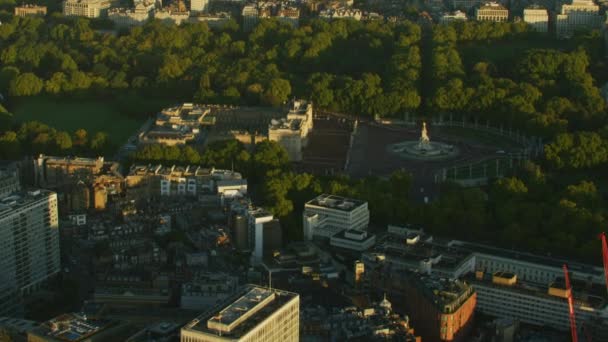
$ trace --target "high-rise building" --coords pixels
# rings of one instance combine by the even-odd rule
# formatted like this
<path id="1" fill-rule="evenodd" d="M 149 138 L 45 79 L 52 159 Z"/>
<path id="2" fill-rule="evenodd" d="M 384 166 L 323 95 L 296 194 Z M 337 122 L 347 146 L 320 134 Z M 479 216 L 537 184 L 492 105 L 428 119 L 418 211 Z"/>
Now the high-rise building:
<path id="1" fill-rule="evenodd" d="M 107 0 L 65 0 L 63 3 L 63 12 L 65 16 L 79 16 L 91 18 L 105 17 L 109 8 L 111 7 L 111 2 Z"/>
<path id="2" fill-rule="evenodd" d="M 208 8 L 208 0 L 191 0 L 190 7 L 190 11 L 193 12 L 207 12 Z"/>
<path id="3" fill-rule="evenodd" d="M 562 5 L 561 13 L 556 16 L 556 34 L 561 37 L 569 36 L 574 32 L 578 30 L 601 28 L 603 19 L 599 12 L 599 6 L 595 4 L 592 0 L 573 0 L 572 4 L 566 4 Z"/>
<path id="4" fill-rule="evenodd" d="M 323 194 L 306 203 L 303 215 L 304 235 L 308 240 L 313 236 L 317 236 L 329 238 L 343 230 L 354 229 L 352 230 L 366 231 L 369 223 L 369 211 L 367 202 L 355 199 L 346 198 L 333 195 Z"/>
<path id="5" fill-rule="evenodd" d="M 505 22 L 509 19 L 509 10 L 500 4 L 496 2 L 491 2 L 485 4 L 481 6 L 475 10 L 475 16 L 476 20 L 480 21 L 484 21 Z"/>
<path id="6" fill-rule="evenodd" d="M 247 32 L 252 30 L 254 26 L 258 23 L 259 19 L 258 10 L 256 6 L 257 5 L 247 5 L 245 6 L 244 6 L 242 11 L 243 23 L 243 30 Z"/>
<path id="7" fill-rule="evenodd" d="M 2 270 L 0 277 L 0 303 L 5 303 L 17 296 L 28 294 L 40 287 L 45 281 L 60 271 L 59 241 L 57 203 L 57 195 L 53 192 L 42 190 L 37 190 L 24 193 L 14 193 L 0 199 L 0 270 Z M 0 315 L 4 308 L 9 310 L 3 305 L 0 309 Z"/>
<path id="8" fill-rule="evenodd" d="M 247 215 L 249 222 L 249 244 L 253 246 L 252 263 L 256 264 L 261 262 L 265 252 L 264 248 L 266 235 L 265 232 L 265 225 L 271 223 L 274 219 L 273 215 L 269 212 L 261 208 L 255 208 L 248 211 Z"/>
<path id="9" fill-rule="evenodd" d="M 531 25 L 535 31 L 540 32 L 547 32 L 548 30 L 549 15 L 547 9 L 543 8 L 539 6 L 530 6 L 532 7 L 525 8 L 523 12 L 523 21 Z"/>
<path id="10" fill-rule="evenodd" d="M 212 310 L 196 318 L 181 329 L 181 342 L 211 342 L 234 341 L 244 342 L 255 341 L 279 341 L 283 342 L 299 341 L 299 295 L 294 293 L 250 285 L 246 285 L 237 294 L 227 301 L 216 310 Z"/>

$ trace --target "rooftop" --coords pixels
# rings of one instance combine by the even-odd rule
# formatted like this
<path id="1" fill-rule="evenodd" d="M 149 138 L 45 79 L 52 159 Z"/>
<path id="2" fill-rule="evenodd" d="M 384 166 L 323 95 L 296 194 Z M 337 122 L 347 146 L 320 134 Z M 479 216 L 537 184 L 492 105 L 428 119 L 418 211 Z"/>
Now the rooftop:
<path id="1" fill-rule="evenodd" d="M 21 207 L 41 200 L 46 198 L 54 192 L 42 189 L 41 189 L 24 192 L 17 192 L 0 199 L 0 216 L 9 212 L 16 210 Z"/>
<path id="2" fill-rule="evenodd" d="M 570 271 L 576 274 L 585 273 L 583 274 L 592 275 L 596 277 L 603 277 L 603 269 L 599 267 L 595 267 L 590 265 L 573 262 L 558 258 L 541 256 L 515 250 L 509 250 L 480 244 L 454 240 L 449 246 L 462 249 L 467 251 L 513 259 L 523 262 L 527 262 L 555 268 L 561 270 L 563 265 L 567 263 Z"/>
<path id="3" fill-rule="evenodd" d="M 116 324 L 116 321 L 106 320 L 87 320 L 85 316 L 81 316 L 77 314 L 63 314 L 48 321 L 42 324 L 35 332 L 38 335 L 63 341 L 72 342 L 82 341 Z"/>
<path id="4" fill-rule="evenodd" d="M 564 301 L 567 299 L 548 294 L 549 287 L 565 290 L 565 283 L 563 278 L 559 277 L 548 286 L 524 281 L 518 279 L 515 284 L 509 285 L 497 284 L 492 281 L 492 274 L 485 274 L 479 279 L 474 273 L 468 273 L 464 279 L 475 287 L 481 285 L 488 287 L 498 288 L 547 299 L 553 299 L 557 301 Z M 572 279 L 572 285 L 574 300 L 577 307 L 582 307 L 598 309 L 602 308 L 606 306 L 606 299 L 605 288 L 603 284 L 593 284 Z"/>
<path id="5" fill-rule="evenodd" d="M 330 209 L 334 209 L 349 212 L 365 204 L 367 202 L 356 199 L 347 198 L 339 196 L 327 194 L 322 194 L 306 203 L 306 206 L 315 206 L 322 207 Z"/>
<path id="6" fill-rule="evenodd" d="M 201 315 L 196 319 L 186 325 L 183 329 L 194 331 L 210 335 L 236 339 L 246 334 L 253 328 L 266 319 L 280 308 L 298 296 L 297 294 L 274 289 L 265 288 L 251 285 L 245 287 L 224 304 Z"/>
<path id="7" fill-rule="evenodd" d="M 357 242 L 373 239 L 376 237 L 372 234 L 368 234 L 366 231 L 362 231 L 350 229 L 348 230 L 343 230 L 333 236 L 332 235 L 332 239 L 336 238 L 339 239 L 354 241 L 359 241 Z"/>
<path id="8" fill-rule="evenodd" d="M 468 299 L 474 292 L 473 288 L 464 281 L 437 277 L 414 273 L 409 275 L 410 277 L 425 296 L 431 300 L 437 307 L 445 307 L 449 306 L 455 308 L 450 310 L 452 312 Z"/>
<path id="9" fill-rule="evenodd" d="M 272 119 L 270 124 L 269 126 L 269 130 L 287 130 L 296 131 L 300 130 L 300 129 L 302 125 L 302 120 L 300 119 L 289 119 L 283 118 L 283 119 L 276 120 L 278 119 Z"/>

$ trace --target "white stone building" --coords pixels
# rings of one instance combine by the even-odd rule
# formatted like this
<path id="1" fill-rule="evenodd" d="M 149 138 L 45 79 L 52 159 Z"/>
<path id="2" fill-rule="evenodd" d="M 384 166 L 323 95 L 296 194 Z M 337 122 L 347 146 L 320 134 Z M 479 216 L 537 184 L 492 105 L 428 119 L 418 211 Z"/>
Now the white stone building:
<path id="1" fill-rule="evenodd" d="M 313 127 L 313 110 L 312 103 L 301 100 L 295 100 L 291 102 L 291 107 L 285 118 L 278 120 L 271 120 L 269 127 L 268 137 L 270 141 L 275 141 L 285 148 L 291 161 L 302 161 L 302 149 L 307 146 L 309 132 Z"/>
<path id="2" fill-rule="evenodd" d="M 484 4 L 475 10 L 475 19 L 479 21 L 485 21 L 504 22 L 508 21 L 509 15 L 509 10 L 500 4 L 496 2 L 492 2 Z"/>
<path id="3" fill-rule="evenodd" d="M 333 195 L 323 194 L 306 203 L 303 214 L 304 236 L 309 240 L 314 236 L 329 238 L 343 230 L 352 230 L 366 231 L 369 223 L 369 211 L 367 202 L 355 199 L 351 199 Z"/>
<path id="4" fill-rule="evenodd" d="M 105 17 L 110 6 L 111 8 L 112 2 L 108 0 L 65 0 L 63 3 L 63 14 L 66 16 L 80 16 L 84 17 L 93 18 Z"/>
<path id="5" fill-rule="evenodd" d="M 139 26 L 145 24 L 153 16 L 154 12 L 154 3 L 138 2 L 133 9 L 119 8 L 110 9 L 108 12 L 108 18 L 115 23 L 116 26 L 121 27 L 126 27 Z"/>
<path id="6" fill-rule="evenodd" d="M 523 21 L 531 25 L 535 31 L 540 32 L 548 32 L 549 16 L 548 10 L 539 6 L 530 6 L 532 7 L 525 8 L 523 12 Z"/>
<path id="7" fill-rule="evenodd" d="M 573 0 L 572 4 L 566 4 L 562 5 L 561 12 L 556 17 L 556 33 L 558 37 L 570 37 L 575 31 L 580 30 L 593 29 L 602 27 L 603 19 L 599 11 L 599 6 L 595 4 L 592 0 Z"/>

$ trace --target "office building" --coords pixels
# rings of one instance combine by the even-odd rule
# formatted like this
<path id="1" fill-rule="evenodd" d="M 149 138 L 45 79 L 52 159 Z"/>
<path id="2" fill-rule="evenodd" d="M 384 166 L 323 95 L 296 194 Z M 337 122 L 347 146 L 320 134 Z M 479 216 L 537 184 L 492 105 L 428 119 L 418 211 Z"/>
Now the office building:
<path id="1" fill-rule="evenodd" d="M 277 120 L 272 119 L 268 129 L 268 139 L 277 142 L 284 147 L 288 154 L 291 161 L 302 161 L 302 149 L 307 146 L 308 136 L 309 131 L 313 129 L 313 119 L 312 115 L 313 109 L 311 103 L 301 100 L 294 100 L 291 104 L 290 109 L 285 118 Z"/>
<path id="2" fill-rule="evenodd" d="M 270 237 L 268 232 L 266 232 L 266 226 L 275 220 L 273 215 L 268 211 L 262 208 L 252 208 L 247 211 L 247 215 L 249 227 L 249 243 L 253 250 L 252 257 L 252 263 L 257 264 L 261 262 L 265 253 L 270 252 L 264 249 L 266 243 L 264 239 Z"/>
<path id="3" fill-rule="evenodd" d="M 378 243 L 375 248 L 363 254 L 363 261 L 368 265 L 374 267 L 378 265 L 388 265 L 393 269 L 400 269 L 454 279 L 458 278 L 474 270 L 475 264 L 475 257 L 472 252 L 450 247 L 449 243 L 434 242 L 433 238 L 422 231 L 414 228 L 391 226 L 389 225 L 387 234 Z"/>
<path id="4" fill-rule="evenodd" d="M 0 268 L 2 272 L 0 276 L 0 302 L 4 304 L 0 308 L 0 316 L 9 315 L 17 310 L 19 299 L 22 295 L 27 295 L 36 290 L 50 278 L 60 272 L 59 241 L 57 203 L 57 194 L 42 189 L 28 192 L 14 193 L 0 199 Z"/>
<path id="5" fill-rule="evenodd" d="M 257 24 L 259 20 L 258 10 L 256 5 L 252 4 L 248 4 L 250 5 L 245 5 L 241 13 L 243 18 L 243 30 L 246 32 L 251 31 Z"/>
<path id="6" fill-rule="evenodd" d="M 208 8 L 208 0 L 191 0 L 190 3 L 190 9 L 191 13 L 202 12 L 207 12 Z"/>
<path id="7" fill-rule="evenodd" d="M 17 16 L 23 17 L 28 16 L 45 16 L 47 13 L 47 8 L 46 6 L 42 6 L 31 4 L 25 4 L 27 5 L 16 6 L 14 9 L 14 15 Z"/>
<path id="8" fill-rule="evenodd" d="M 478 296 L 478 310 L 482 313 L 497 317 L 515 319 L 525 323 L 540 326 L 544 326 L 563 331 L 569 331 L 569 311 L 567 299 L 567 293 L 563 276 L 557 277 L 552 282 L 544 284 L 522 281 L 516 273 L 502 271 L 490 272 L 479 270 L 464 278 L 476 289 Z M 572 281 L 572 293 L 575 305 L 575 312 L 577 323 L 585 325 L 598 317 L 606 317 L 608 310 L 606 303 L 605 286 L 601 284 L 594 284 L 589 280 L 582 280 L 578 277 Z"/>
<path id="9" fill-rule="evenodd" d="M 489 2 L 491 3 L 486 3 L 475 10 L 475 19 L 478 21 L 485 21 L 504 22 L 508 21 L 509 15 L 509 10 L 500 4 L 495 2 Z"/>
<path id="10" fill-rule="evenodd" d="M 112 2 L 108 0 L 64 0 L 63 5 L 63 14 L 66 16 L 80 16 L 84 17 L 93 18 L 105 17 L 108 11 L 112 4 Z"/>
<path id="11" fill-rule="evenodd" d="M 344 230 L 330 237 L 330 245 L 333 247 L 344 249 L 357 252 L 362 252 L 374 246 L 376 241 L 376 236 L 372 234 L 365 231 L 355 230 Z"/>
<path id="12" fill-rule="evenodd" d="M 601 9 L 591 0 L 573 0 L 571 4 L 566 4 L 562 5 L 561 12 L 556 17 L 556 33 L 558 37 L 570 37 L 575 31 L 580 30 L 598 29 L 601 28 L 604 20 L 599 11 Z"/>
<path id="13" fill-rule="evenodd" d="M 64 314 L 43 323 L 37 328 L 28 331 L 27 336 L 27 342 L 90 342 L 117 341 L 126 339 L 129 334 L 130 325 L 122 321 L 103 319 L 89 319 L 84 315 L 74 314 Z"/>
<path id="14" fill-rule="evenodd" d="M 364 231 L 366 230 L 369 223 L 369 211 L 367 202 L 355 199 L 346 198 L 333 195 L 323 194 L 305 204 L 303 216 L 304 236 L 309 240 L 314 236 L 329 238 L 341 231 L 350 229 Z"/>
<path id="15" fill-rule="evenodd" d="M 238 294 L 218 307 L 217 310 L 211 310 L 192 321 L 181 329 L 181 342 L 210 342 L 233 341 L 245 342 L 264 341 L 275 341 L 294 342 L 299 341 L 300 324 L 299 309 L 300 302 L 298 294 L 251 285 L 247 285 L 240 290 Z"/>
<path id="16" fill-rule="evenodd" d="M 477 298 L 476 289 L 463 281 L 425 275 L 415 272 L 392 271 L 388 269 L 384 269 L 372 274 L 374 284 L 378 285 L 382 290 L 391 295 L 392 301 L 397 304 L 408 313 L 411 322 L 416 328 L 416 332 L 423 336 L 425 340 L 436 341 L 468 341 L 470 331 L 472 327 Z"/>
<path id="17" fill-rule="evenodd" d="M 549 15 L 547 9 L 543 8 L 539 6 L 530 6 L 532 7 L 525 8 L 523 12 L 523 18 L 524 22 L 528 23 L 535 31 L 540 32 L 548 32 Z"/>

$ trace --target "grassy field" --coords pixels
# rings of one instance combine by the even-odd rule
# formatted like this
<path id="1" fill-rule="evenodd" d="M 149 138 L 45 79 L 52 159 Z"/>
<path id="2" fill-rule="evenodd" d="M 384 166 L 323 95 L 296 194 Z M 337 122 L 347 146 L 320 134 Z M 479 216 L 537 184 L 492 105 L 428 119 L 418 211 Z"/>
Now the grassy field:
<path id="1" fill-rule="evenodd" d="M 59 130 L 63 130 L 71 133 L 80 128 L 85 128 L 90 135 L 96 132 L 101 131 L 108 133 L 111 141 L 117 144 L 121 144 L 140 127 L 144 120 L 143 119 L 137 120 L 123 113 L 113 104 L 101 101 L 87 100 L 62 101 L 58 102 L 48 98 L 40 97 L 34 97 L 32 98 L 22 99 L 11 107 L 10 111 L 14 114 L 17 122 L 32 121 L 39 121 Z"/>
<path id="2" fill-rule="evenodd" d="M 500 41 L 484 44 L 478 42 L 462 44 L 459 49 L 463 60 L 467 65 L 472 65 L 479 61 L 484 60 L 497 64 L 501 64 L 508 63 L 522 56 L 525 51 L 532 49 L 546 49 L 569 50 L 576 46 L 572 42 L 550 38 L 545 39 L 520 40 L 508 41 Z"/>

